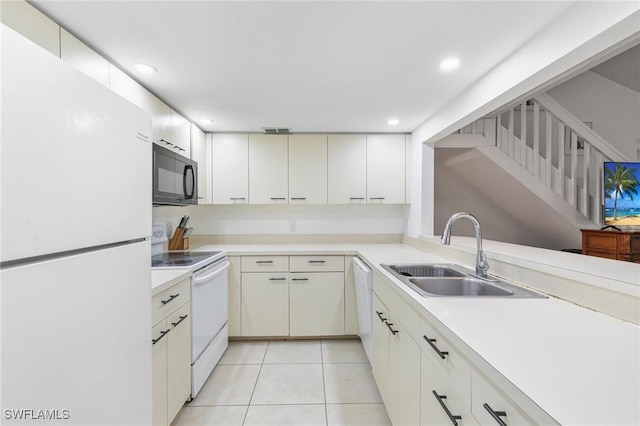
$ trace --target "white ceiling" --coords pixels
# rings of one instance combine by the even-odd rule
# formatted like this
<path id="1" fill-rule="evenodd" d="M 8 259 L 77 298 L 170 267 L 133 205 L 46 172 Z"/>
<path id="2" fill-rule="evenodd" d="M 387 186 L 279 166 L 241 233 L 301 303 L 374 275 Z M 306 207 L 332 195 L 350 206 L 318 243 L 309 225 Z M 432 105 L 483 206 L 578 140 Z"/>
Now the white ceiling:
<path id="1" fill-rule="evenodd" d="M 211 118 L 215 123 L 201 126 L 204 131 L 260 131 L 264 127 L 289 127 L 295 132 L 410 132 L 538 33 L 575 2 L 565 1 L 436 1 L 320 2 L 298 1 L 281 2 L 155 1 L 39 1 L 30 2 L 62 26 L 116 64 L 163 100 L 195 122 L 201 118 Z M 438 62 L 452 54 L 462 60 L 461 68 L 449 74 L 440 72 Z M 132 66 L 137 62 L 150 63 L 158 69 L 158 73 L 147 76 L 137 75 Z M 386 123 L 391 118 L 397 118 L 401 123 L 393 128 Z"/>

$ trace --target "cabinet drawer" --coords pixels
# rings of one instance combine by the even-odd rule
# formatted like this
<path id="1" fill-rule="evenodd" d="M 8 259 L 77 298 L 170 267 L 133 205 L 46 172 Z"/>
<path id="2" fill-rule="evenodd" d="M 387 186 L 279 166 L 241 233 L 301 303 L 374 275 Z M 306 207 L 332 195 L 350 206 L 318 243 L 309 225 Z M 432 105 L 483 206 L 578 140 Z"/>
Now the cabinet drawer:
<path id="1" fill-rule="evenodd" d="M 470 364 L 454 347 L 450 342 L 446 339 L 426 320 L 422 318 L 421 327 L 421 338 L 419 341 L 423 354 L 435 365 L 451 384 L 457 393 L 469 404 L 471 400 L 471 368 Z M 469 405 L 467 409 L 471 409 Z"/>
<path id="2" fill-rule="evenodd" d="M 311 272 L 315 271 L 330 272 L 340 272 L 344 271 L 344 256 L 290 256 L 290 270 L 293 272 Z"/>
<path id="3" fill-rule="evenodd" d="M 288 256 L 242 256 L 242 272 L 288 272 L 289 268 L 289 260 Z"/>
<path id="4" fill-rule="evenodd" d="M 492 383 L 481 374 L 472 368 L 472 414 L 478 420 L 480 424 L 493 425 L 500 424 L 494 417 L 500 418 L 503 422 L 509 425 L 533 425 L 538 424 L 531 419 L 509 398 Z"/>
<path id="5" fill-rule="evenodd" d="M 421 420 L 420 424 L 423 426 L 437 426 L 451 424 L 452 422 L 451 417 L 456 420 L 459 426 L 468 425 L 478 425 L 476 420 L 471 414 L 471 409 L 470 402 L 460 397 L 456 390 L 448 379 L 442 374 L 443 372 L 439 365 L 435 364 L 422 352 L 421 361 Z M 470 376 L 469 374 L 468 381 L 470 384 Z"/>
<path id="6" fill-rule="evenodd" d="M 165 318 L 185 303 L 190 300 L 190 279 L 187 279 L 158 294 L 152 298 L 152 324 L 156 324 L 161 320 Z"/>

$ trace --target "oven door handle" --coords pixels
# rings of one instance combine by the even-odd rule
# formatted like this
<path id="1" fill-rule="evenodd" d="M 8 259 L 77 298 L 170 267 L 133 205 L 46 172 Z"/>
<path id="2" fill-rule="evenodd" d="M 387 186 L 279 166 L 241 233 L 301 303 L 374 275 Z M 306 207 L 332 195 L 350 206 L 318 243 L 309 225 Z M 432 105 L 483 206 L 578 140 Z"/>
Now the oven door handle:
<path id="1" fill-rule="evenodd" d="M 220 275 L 230 267 L 230 262 L 226 261 L 221 267 L 206 275 L 200 276 L 196 276 L 193 281 L 193 285 L 198 286 L 196 285 L 201 285 Z"/>

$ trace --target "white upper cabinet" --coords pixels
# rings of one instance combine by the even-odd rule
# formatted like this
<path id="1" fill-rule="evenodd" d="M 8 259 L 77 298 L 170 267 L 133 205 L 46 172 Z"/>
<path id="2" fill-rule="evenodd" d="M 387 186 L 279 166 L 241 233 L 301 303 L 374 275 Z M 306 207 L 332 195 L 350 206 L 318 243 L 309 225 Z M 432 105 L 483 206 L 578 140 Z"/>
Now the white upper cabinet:
<path id="1" fill-rule="evenodd" d="M 25 1 L 0 1 L 0 18 L 1 22 L 56 56 L 60 58 L 60 26 Z"/>
<path id="2" fill-rule="evenodd" d="M 212 193 L 212 204 L 245 204 L 249 202 L 249 136 L 246 134 L 214 134 L 212 137 L 212 179 L 213 188 Z"/>
<path id="3" fill-rule="evenodd" d="M 367 203 L 405 204 L 405 182 L 406 178 L 405 169 L 405 135 L 367 135 L 367 158 Z"/>
<path id="4" fill-rule="evenodd" d="M 170 141 L 173 145 L 172 149 L 176 152 L 186 157 L 190 157 L 190 147 L 191 123 L 171 108 L 170 115 Z"/>
<path id="5" fill-rule="evenodd" d="M 249 139 L 249 199 L 251 204 L 261 204 L 288 203 L 288 137 L 284 135 L 266 135 L 250 134 Z"/>
<path id="6" fill-rule="evenodd" d="M 71 64 L 77 69 L 107 87 L 109 87 L 109 62 L 95 52 L 75 37 L 62 28 L 60 30 L 60 55 L 61 59 Z"/>
<path id="7" fill-rule="evenodd" d="M 289 202 L 293 204 L 327 204 L 327 135 L 289 135 Z"/>
<path id="8" fill-rule="evenodd" d="M 195 125 L 191 124 L 191 159 L 198 163 L 197 176 L 197 184 L 198 204 L 206 204 L 210 203 L 210 199 L 208 191 L 208 186 L 207 172 L 210 168 L 207 153 L 206 135 Z"/>
<path id="9" fill-rule="evenodd" d="M 171 150 L 172 146 L 169 141 L 171 137 L 170 132 L 170 120 L 171 110 L 169 106 L 153 95 L 150 94 L 149 105 L 149 111 L 152 116 L 152 138 L 153 142 Z"/>
<path id="10" fill-rule="evenodd" d="M 367 137 L 363 135 L 328 135 L 328 204 L 365 203 L 367 194 Z"/>

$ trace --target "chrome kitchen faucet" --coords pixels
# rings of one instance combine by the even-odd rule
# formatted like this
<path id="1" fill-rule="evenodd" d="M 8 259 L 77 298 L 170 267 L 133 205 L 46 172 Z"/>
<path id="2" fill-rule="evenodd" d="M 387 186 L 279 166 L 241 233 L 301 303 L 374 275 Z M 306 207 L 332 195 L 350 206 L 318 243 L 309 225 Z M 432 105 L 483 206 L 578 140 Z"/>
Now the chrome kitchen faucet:
<path id="1" fill-rule="evenodd" d="M 476 263 L 475 271 L 478 276 L 483 278 L 487 278 L 487 273 L 489 266 L 482 248 L 482 240 L 480 224 L 476 217 L 469 213 L 465 212 L 459 212 L 452 215 L 448 220 L 445 226 L 441 240 L 441 244 L 450 245 L 451 227 L 455 221 L 460 218 L 467 218 L 473 223 L 475 230 L 477 246 Z"/>

